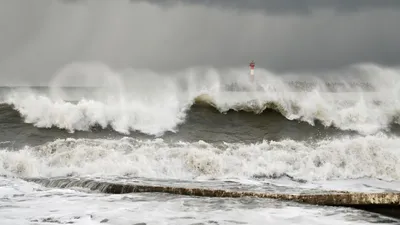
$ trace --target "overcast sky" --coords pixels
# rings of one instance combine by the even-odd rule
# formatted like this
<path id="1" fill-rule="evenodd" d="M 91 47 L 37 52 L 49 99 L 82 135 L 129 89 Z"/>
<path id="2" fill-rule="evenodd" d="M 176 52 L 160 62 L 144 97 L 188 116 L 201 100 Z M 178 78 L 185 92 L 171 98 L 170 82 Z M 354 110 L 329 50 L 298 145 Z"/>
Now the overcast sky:
<path id="1" fill-rule="evenodd" d="M 400 65 L 400 1 L 396 0 L 213 0 L 97 0 L 90 1 L 18 0 L 0 1 L 0 81 L 2 85 L 11 82 L 37 82 L 42 83 L 48 81 L 56 71 L 69 63 L 93 61 L 104 63 L 113 68 L 142 68 L 160 71 L 178 70 L 194 66 L 209 66 L 221 68 L 246 66 L 251 59 L 256 60 L 256 65 L 277 72 L 334 69 L 357 63 L 370 62 L 387 65 Z"/>

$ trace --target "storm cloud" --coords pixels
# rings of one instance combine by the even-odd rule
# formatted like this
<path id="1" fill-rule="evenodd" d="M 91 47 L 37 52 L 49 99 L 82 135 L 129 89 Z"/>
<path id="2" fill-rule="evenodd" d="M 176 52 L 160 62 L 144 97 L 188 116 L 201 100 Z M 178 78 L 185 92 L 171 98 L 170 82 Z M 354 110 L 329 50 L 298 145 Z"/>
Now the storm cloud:
<path id="1" fill-rule="evenodd" d="M 200 66 L 220 68 L 239 67 L 247 66 L 250 60 L 254 59 L 258 66 L 280 73 L 289 72 L 335 69 L 358 63 L 375 63 L 389 66 L 398 65 L 400 61 L 400 48 L 398 44 L 400 37 L 400 1 L 389 1 L 355 0 L 351 1 L 305 0 L 256 0 L 250 1 L 228 0 L 200 0 L 172 1 L 150 0 L 122 1 L 97 0 L 89 1 L 14 0 L 0 2 L 0 84 L 15 83 L 46 83 L 63 66 L 77 62 L 99 62 L 117 69 L 147 69 L 162 72 Z"/>
<path id="2" fill-rule="evenodd" d="M 148 2 L 153 4 L 157 4 L 161 6 L 171 7 L 180 4 L 193 4 L 204 5 L 210 7 L 219 7 L 223 9 L 252 10 L 263 11 L 272 14 L 292 13 L 299 14 L 308 14 L 315 10 L 333 10 L 339 12 L 353 12 L 361 10 L 378 9 L 391 9 L 400 7 L 400 1 L 396 0 L 384 0 L 380 1 L 374 0 L 300 0 L 249 0 L 245 1 L 241 0 L 131 0 L 132 4 L 139 1 Z"/>

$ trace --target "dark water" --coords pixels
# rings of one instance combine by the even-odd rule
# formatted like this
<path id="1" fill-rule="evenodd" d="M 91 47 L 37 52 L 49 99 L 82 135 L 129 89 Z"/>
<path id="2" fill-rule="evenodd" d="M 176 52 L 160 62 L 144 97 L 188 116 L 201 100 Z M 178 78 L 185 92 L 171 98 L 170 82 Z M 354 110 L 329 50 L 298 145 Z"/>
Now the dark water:
<path id="1" fill-rule="evenodd" d="M 212 107 L 195 105 L 190 108 L 185 122 L 181 125 L 177 126 L 177 132 L 165 132 L 162 137 L 166 140 L 176 141 L 180 140 L 185 141 L 197 141 L 202 140 L 208 142 L 235 142 L 250 143 L 259 142 L 265 140 L 273 140 L 277 141 L 285 139 L 302 140 L 314 140 L 343 135 L 356 135 L 358 132 L 350 131 L 342 131 L 334 127 L 326 127 L 317 121 L 315 126 L 296 120 L 289 120 L 279 113 L 273 110 L 267 110 L 260 114 L 248 112 L 230 110 L 224 114 Z M 110 126 L 104 129 L 97 125 L 92 126 L 89 131 L 75 131 L 72 133 L 64 129 L 60 129 L 54 126 L 49 128 L 39 128 L 24 122 L 24 119 L 17 110 L 13 109 L 13 106 L 8 104 L 0 104 L 0 141 L 5 145 L 11 144 L 15 147 L 19 147 L 26 144 L 37 145 L 59 138 L 119 138 L 127 136 L 136 138 L 149 139 L 154 138 L 154 135 L 147 135 L 137 131 L 134 131 L 127 135 L 121 134 L 113 130 Z M 398 130 L 398 128 L 394 128 L 392 132 Z"/>
<path id="2" fill-rule="evenodd" d="M 37 87 L 33 88 L 1 88 L 0 92 L 3 102 L 0 106 L 0 147 L 4 149 L 18 150 L 28 146 L 39 146 L 40 152 L 50 148 L 54 149 L 46 157 L 55 157 L 69 151 L 69 154 L 80 154 L 80 148 L 90 152 L 92 148 L 108 148 L 113 146 L 120 151 L 133 151 L 144 148 L 145 143 L 136 143 L 136 139 L 152 141 L 150 149 L 169 148 L 164 151 L 172 151 L 178 142 L 195 143 L 202 141 L 215 145 L 211 152 L 229 151 L 230 147 L 217 147 L 225 142 L 233 144 L 238 148 L 246 148 L 253 149 L 252 145 L 259 144 L 258 154 L 271 154 L 267 152 L 276 148 L 273 144 L 262 147 L 263 142 L 275 142 L 282 146 L 282 159 L 287 166 L 292 167 L 286 152 L 293 151 L 290 157 L 304 157 L 304 151 L 317 151 L 311 155 L 312 167 L 318 168 L 333 162 L 338 168 L 331 171 L 340 171 L 345 167 L 354 168 L 341 156 L 342 152 L 355 147 L 362 148 L 364 152 L 355 154 L 375 155 L 383 140 L 388 140 L 393 147 L 381 147 L 391 149 L 397 145 L 397 137 L 400 133 L 400 129 L 395 116 L 386 113 L 387 108 L 374 103 L 370 105 L 375 111 L 387 117 L 388 126 L 384 126 L 375 115 L 359 105 L 357 101 L 350 104 L 339 105 L 343 108 L 333 107 L 330 112 L 328 106 L 339 103 L 326 101 L 326 105 L 317 111 L 309 105 L 325 103 L 323 98 L 317 102 L 313 99 L 301 99 L 296 92 L 289 97 L 284 96 L 272 101 L 263 102 L 258 106 L 266 106 L 261 111 L 254 107 L 253 103 L 245 101 L 237 105 L 231 105 L 227 108 L 222 106 L 223 102 L 210 102 L 203 97 L 185 106 L 184 117 L 181 122 L 172 125 L 173 131 L 159 124 L 176 117 L 169 109 L 175 107 L 172 100 L 161 105 L 163 98 L 156 96 L 155 101 L 146 102 L 148 95 L 139 95 L 139 103 L 157 106 L 150 108 L 137 108 L 140 113 L 128 122 L 136 125 L 127 133 L 118 131 L 118 126 L 112 123 L 124 116 L 132 114 L 121 113 L 121 108 L 111 106 L 95 98 L 99 93 L 108 96 L 104 89 L 90 88 L 64 88 L 65 100 L 54 100 L 49 97 L 52 89 L 48 87 Z M 300 181 L 305 177 L 292 176 L 297 172 L 293 168 L 276 172 L 266 167 L 266 172 L 249 172 L 251 179 L 288 177 L 292 180 Z M 200 174 L 215 170 L 212 162 L 198 162 L 197 169 L 202 167 Z M 381 126 L 376 131 L 366 135 L 361 133 L 368 123 Z M 180 157 L 190 160 L 189 156 L 202 151 L 199 146 L 191 145 L 187 148 L 196 148 L 193 152 L 189 151 Z M 147 125 L 164 131 L 159 134 L 152 134 L 145 129 Z M 129 141 L 120 141 L 131 146 L 126 149 L 114 144 L 126 137 L 130 137 Z M 300 115 L 299 119 L 290 119 L 290 113 L 286 112 L 288 108 L 296 108 L 293 112 Z M 157 146 L 156 138 L 161 138 L 171 146 Z M 329 159 L 325 154 L 331 154 L 329 148 L 339 153 L 330 157 L 339 157 L 339 163 L 336 158 Z M 340 177 L 348 177 L 345 170 L 333 176 Z M 85 141 L 87 139 L 112 140 L 108 142 Z M 346 120 L 354 124 L 355 129 L 346 127 Z M 384 172 L 385 176 L 396 177 L 396 173 Z M 342 146 L 340 141 L 347 137 L 347 144 Z M 363 173 L 358 171 L 354 177 L 364 177 Z M 336 121 L 336 125 L 326 125 L 331 120 Z M 235 155 L 235 160 L 241 161 L 239 155 Z M 146 114 L 153 114 L 156 116 L 147 118 Z M 306 122 L 302 117 L 314 119 Z M 382 176 L 371 172 L 371 176 Z M 156 120 L 164 115 L 166 119 Z M 317 115 L 322 109 L 323 116 Z M 160 154 L 165 150 L 155 150 Z M 271 163 L 269 158 L 265 158 L 266 162 Z M 64 140 L 71 137 L 74 141 Z M 136 100 L 129 104 L 138 104 Z M 373 136 L 378 133 L 385 136 Z M 309 146 L 303 143 L 317 144 Z M 303 166 L 309 166 L 305 160 Z M 64 129 L 69 126 L 73 129 Z M 178 157 L 171 154 L 172 158 Z M 61 148 L 59 154 L 57 148 Z M 206 160 L 212 160 L 211 156 Z"/>
<path id="3" fill-rule="evenodd" d="M 267 140 L 273 140 L 277 141 L 285 139 L 302 140 L 315 140 L 335 137 L 343 135 L 355 135 L 359 132 L 322 124 L 316 117 L 312 124 L 296 119 L 291 120 L 278 109 L 280 103 L 278 102 L 260 112 L 250 111 L 248 112 L 235 108 L 222 112 L 209 104 L 199 104 L 195 103 L 188 109 L 183 123 L 177 124 L 174 131 L 165 131 L 161 135 L 165 140 L 181 141 L 195 141 L 202 140 L 208 142 L 235 142 L 252 143 Z M 0 104 L 0 142 L 16 145 L 32 144 L 34 145 L 41 144 L 54 139 L 71 137 L 76 138 L 119 138 L 125 136 L 140 138 L 153 138 L 160 135 L 150 135 L 138 130 L 130 130 L 130 134 L 122 134 L 114 129 L 109 125 L 103 128 L 97 124 L 93 124 L 85 131 L 74 130 L 73 132 L 58 128 L 57 123 L 44 126 L 36 126 L 25 121 L 26 115 L 31 115 L 30 111 L 25 111 L 25 115 L 21 114 L 12 102 Z M 93 88 L 81 88 L 67 87 L 62 89 L 66 93 L 75 95 L 70 103 L 74 104 L 83 99 L 91 99 L 91 95 L 103 92 Z M 47 97 L 51 87 L 16 88 L 2 87 L 0 91 L 0 98 L 13 93 L 22 93 L 27 90 L 34 91 L 36 97 Z M 391 123 L 388 128 L 382 129 L 385 133 L 400 134 L 400 129 L 396 123 Z M 292 87 L 304 90 L 306 84 L 293 83 Z M 44 110 L 42 105 L 38 105 L 38 110 Z M 36 99 L 37 103 L 40 103 L 40 99 Z M 159 109 L 161 116 L 163 109 Z M 301 106 L 295 106 L 301 110 Z M 67 111 L 63 113 L 68 115 Z M 26 94 L 29 96 L 34 94 Z"/>
<path id="4" fill-rule="evenodd" d="M 164 102 L 171 99 L 156 96 L 156 102 L 147 95 L 139 96 L 139 101 L 130 102 L 143 108 L 137 107 L 139 114 L 131 115 L 137 111 L 120 112 L 121 108 L 111 105 L 113 101 L 103 102 L 93 97 L 108 94 L 94 88 L 65 88 L 69 98 L 55 100 L 50 98 L 51 88 L 24 89 L 0 88 L 0 165 L 3 187 L 10 187 L 10 192 L 22 192 L 16 187 L 28 185 L 19 183 L 33 178 L 41 187 L 38 192 L 31 192 L 32 199 L 21 198 L 21 202 L 30 201 L 34 204 L 49 207 L 49 214 L 53 207 L 50 203 L 40 201 L 41 188 L 48 188 L 46 197 L 61 196 L 64 200 L 71 197 L 52 193 L 59 188 L 69 189 L 79 188 L 80 194 L 71 194 L 82 207 L 95 195 L 87 188 L 90 184 L 71 187 L 79 179 L 97 180 L 103 185 L 126 183 L 167 186 L 214 188 L 230 190 L 289 193 L 324 193 L 331 190 L 398 191 L 397 183 L 390 182 L 399 178 L 397 165 L 400 155 L 396 150 L 400 145 L 397 137 L 400 133 L 395 114 L 386 113 L 386 108 L 374 103 L 369 106 L 384 117 L 386 123 L 380 123 L 379 118 L 355 102 L 338 107 L 329 109 L 330 104 L 341 104 L 336 102 L 326 102 L 325 106 L 315 111 L 310 105 L 325 103 L 323 98 L 302 99 L 295 94 L 261 102 L 257 107 L 249 100 L 226 106 L 223 101 L 208 102 L 207 97 L 191 102 L 183 112 L 184 118 L 174 126 L 164 126 L 164 122 L 174 121 L 174 101 Z M 365 212 L 351 211 L 351 216 L 340 221 L 365 221 L 369 223 L 395 223 L 396 221 Z M 253 203 L 227 203 L 219 198 L 215 207 L 239 210 L 259 210 Z M 127 133 L 121 132 L 116 129 L 124 125 L 125 115 L 132 116 L 130 122 L 138 128 Z M 282 203 L 282 210 L 277 218 L 286 221 L 285 214 L 292 212 L 289 203 Z M 379 125 L 377 131 L 367 135 L 361 133 L 365 125 Z M 322 215 L 322 219 L 345 215 L 344 209 L 332 209 L 331 215 Z M 159 194 L 150 194 L 151 198 L 142 201 L 163 202 Z M 330 209 L 319 208 L 311 215 L 327 213 Z M 294 109 L 293 113 L 300 115 L 297 119 L 291 119 L 287 109 Z M 296 206 L 295 212 L 311 210 L 306 206 Z M 165 131 L 160 134 L 151 134 L 149 127 Z M 348 129 L 346 121 L 354 123 L 354 129 Z M 192 199 L 200 204 L 205 201 L 201 197 Z M 273 210 L 277 205 L 268 201 L 267 205 Z M 335 120 L 337 126 L 326 125 Z M 180 197 L 170 197 L 178 202 Z M 124 200 L 112 200 L 122 204 Z M 152 103 L 155 107 L 145 108 Z M 100 186 L 94 192 L 102 191 Z M 68 209 L 59 206 L 61 211 Z M 72 131 L 64 128 L 71 127 Z M 229 103 L 229 99 L 222 99 Z"/>

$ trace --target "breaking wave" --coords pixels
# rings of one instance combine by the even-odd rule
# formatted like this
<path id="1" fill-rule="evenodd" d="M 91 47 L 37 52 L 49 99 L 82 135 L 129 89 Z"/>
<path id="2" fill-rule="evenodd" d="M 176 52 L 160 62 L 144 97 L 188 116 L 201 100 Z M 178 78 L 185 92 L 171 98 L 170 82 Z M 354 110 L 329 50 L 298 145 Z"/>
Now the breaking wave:
<path id="1" fill-rule="evenodd" d="M 170 143 L 161 139 L 149 140 L 141 140 L 130 138 L 125 138 L 113 140 L 95 139 L 60 139 L 34 147 L 26 147 L 20 150 L 6 150 L 0 151 L 0 174 L 8 176 L 29 177 L 63 177 L 67 176 L 94 177 L 99 176 L 112 179 L 116 177 L 141 177 L 159 179 L 174 179 L 195 180 L 214 179 L 221 180 L 225 179 L 246 180 L 273 179 L 286 176 L 297 180 L 314 181 L 322 181 L 336 179 L 372 178 L 391 181 L 400 179 L 400 140 L 382 134 L 371 136 L 352 138 L 328 139 L 315 142 L 297 142 L 292 140 L 274 141 L 265 141 L 254 144 L 229 143 L 211 144 L 203 141 L 193 142 L 180 142 Z"/>
<path id="2" fill-rule="evenodd" d="M 71 132 L 88 130 L 93 126 L 110 127 L 119 133 L 128 134 L 131 130 L 153 135 L 161 135 L 167 131 L 176 132 L 178 126 L 184 122 L 193 105 L 206 105 L 225 113 L 231 110 L 261 113 L 267 109 L 271 109 L 277 111 L 290 120 L 304 121 L 313 126 L 316 120 L 327 126 L 332 126 L 342 130 L 350 130 L 365 134 L 372 134 L 386 129 L 393 123 L 399 123 L 400 105 L 398 99 L 400 92 L 400 70 L 395 68 L 382 68 L 375 65 L 364 65 L 354 66 L 345 70 L 320 74 L 291 74 L 277 75 L 262 69 L 257 70 L 257 80 L 255 85 L 249 82 L 246 75 L 246 69 L 219 70 L 198 68 L 170 74 L 157 74 L 152 72 L 130 70 L 114 71 L 102 64 L 72 64 L 61 70 L 50 84 L 48 90 L 15 88 L 1 93 L 1 101 L 13 107 L 23 117 L 25 122 L 41 128 L 57 127 Z M 65 88 L 65 84 L 78 80 L 81 85 L 92 87 L 80 88 Z"/>

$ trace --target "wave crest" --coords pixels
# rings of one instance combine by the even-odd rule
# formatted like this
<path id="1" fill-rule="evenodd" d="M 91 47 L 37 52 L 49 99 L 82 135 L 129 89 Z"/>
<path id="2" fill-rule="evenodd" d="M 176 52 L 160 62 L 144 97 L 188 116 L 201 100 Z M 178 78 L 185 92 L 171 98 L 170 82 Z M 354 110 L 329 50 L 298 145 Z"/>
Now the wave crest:
<path id="1" fill-rule="evenodd" d="M 86 65 L 75 65 L 70 69 L 65 69 L 56 76 L 49 91 L 25 90 L 15 89 L 2 95 L 4 103 L 12 105 L 24 118 L 26 123 L 48 128 L 53 126 L 71 131 L 80 130 L 89 130 L 91 126 L 99 125 L 103 128 L 110 126 L 116 131 L 125 134 L 135 130 L 152 135 L 161 135 L 167 131 L 176 132 L 177 127 L 184 123 L 192 105 L 204 105 L 213 107 L 224 114 L 230 110 L 253 112 L 259 114 L 269 109 L 277 111 L 290 120 L 304 121 L 313 126 L 316 119 L 326 126 L 333 126 L 342 130 L 351 130 L 366 134 L 371 134 L 388 128 L 392 122 L 398 122 L 400 107 L 398 100 L 400 93 L 400 82 L 398 70 L 370 65 L 355 67 L 332 76 L 343 84 L 334 89 L 325 83 L 333 82 L 331 76 L 294 75 L 280 76 L 261 69 L 257 73 L 257 87 L 247 81 L 246 70 L 234 69 L 226 71 L 192 69 L 179 73 L 169 75 L 130 70 L 119 72 L 113 71 L 107 67 L 93 68 Z M 107 78 L 102 78 L 103 84 L 112 83 L 111 87 L 104 87 L 88 89 L 62 88 L 62 82 L 77 71 L 90 78 L 90 82 L 97 79 L 96 74 L 100 74 Z M 313 84 L 312 88 L 293 85 L 294 80 L 301 80 L 306 78 Z M 357 79 L 369 84 L 368 90 L 352 85 Z M 343 78 L 344 75 L 350 78 Z"/>
<path id="2" fill-rule="evenodd" d="M 254 144 L 226 143 L 213 144 L 202 141 L 194 142 L 181 142 L 171 143 L 161 139 L 147 140 L 141 140 L 130 138 L 124 138 L 115 140 L 93 139 L 60 139 L 34 147 L 26 147 L 18 151 L 0 151 L 0 175 L 29 177 L 88 176 L 116 177 L 120 176 L 153 178 L 158 179 L 182 179 L 191 180 L 214 179 L 222 180 L 231 178 L 236 179 L 255 180 L 274 179 L 288 176 L 296 180 L 312 181 L 323 180 L 368 178 L 381 179 L 390 181 L 400 179 L 399 166 L 400 156 L 397 150 L 400 145 L 399 139 L 380 134 L 372 136 L 326 140 L 315 142 L 299 142 L 291 140 L 275 141 L 265 141 Z"/>

